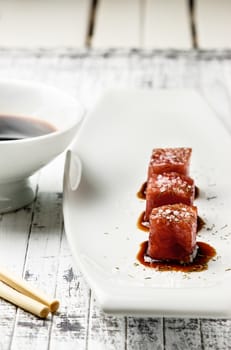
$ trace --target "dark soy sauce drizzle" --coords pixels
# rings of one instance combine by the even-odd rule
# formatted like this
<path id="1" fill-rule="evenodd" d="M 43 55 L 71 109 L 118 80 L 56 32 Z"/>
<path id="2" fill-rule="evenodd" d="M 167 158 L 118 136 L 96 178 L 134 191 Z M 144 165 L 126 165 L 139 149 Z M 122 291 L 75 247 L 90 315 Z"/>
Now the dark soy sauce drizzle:
<path id="1" fill-rule="evenodd" d="M 149 222 L 148 222 L 144 220 L 145 212 L 145 211 L 141 213 L 137 221 L 137 228 L 143 231 L 148 232 L 149 232 Z"/>
<path id="2" fill-rule="evenodd" d="M 141 199 L 145 200 L 146 198 L 146 192 L 147 182 L 144 182 L 141 186 L 138 192 L 137 191 L 137 196 L 140 200 Z M 199 196 L 199 189 L 196 185 L 195 187 L 195 198 L 196 200 Z"/>
<path id="3" fill-rule="evenodd" d="M 145 213 L 146 212 L 142 212 L 139 217 L 137 221 L 137 228 L 143 231 L 148 232 L 149 232 L 149 223 L 144 219 Z M 205 223 L 202 218 L 201 219 L 198 215 L 197 220 L 197 232 L 198 232 L 202 229 L 205 224 Z"/>
<path id="4" fill-rule="evenodd" d="M 146 192 L 147 182 L 144 182 L 137 193 L 137 197 L 140 199 L 146 199 Z"/>
<path id="5" fill-rule="evenodd" d="M 148 245 L 148 240 L 140 244 L 140 249 L 137 255 L 137 260 L 143 265 L 152 268 L 154 268 L 160 271 L 170 271 L 193 272 L 199 272 L 207 269 L 209 260 L 210 260 L 216 255 L 216 251 L 213 247 L 206 243 L 202 242 L 197 242 L 198 247 L 198 251 L 196 256 L 193 262 L 188 264 L 181 264 L 177 262 L 157 261 L 153 260 L 150 262 L 145 261 L 145 258 Z"/>
<path id="6" fill-rule="evenodd" d="M 36 137 L 48 134 L 53 132 L 57 130 L 54 126 L 43 120 L 26 117 L 6 115 L 0 115 L 0 141 L 7 141 L 18 140 L 28 138 Z"/>

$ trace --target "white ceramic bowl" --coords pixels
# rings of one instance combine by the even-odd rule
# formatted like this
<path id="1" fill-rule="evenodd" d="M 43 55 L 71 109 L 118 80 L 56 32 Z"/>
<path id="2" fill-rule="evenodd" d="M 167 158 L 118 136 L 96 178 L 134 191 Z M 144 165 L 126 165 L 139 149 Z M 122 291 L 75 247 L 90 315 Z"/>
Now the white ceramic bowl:
<path id="1" fill-rule="evenodd" d="M 83 109 L 79 102 L 74 98 L 52 87 L 49 87 L 39 83 L 18 81 L 0 81 L 0 115 L 6 115 L 23 116 L 43 120 L 54 126 L 58 130 L 46 135 L 18 140 L 6 141 L 0 141 L 0 162 L 1 166 L 0 175 L 0 213 L 11 211 L 24 206 L 32 201 L 34 197 L 33 191 L 29 184 L 29 177 L 65 150 L 76 134 L 83 116 Z"/>

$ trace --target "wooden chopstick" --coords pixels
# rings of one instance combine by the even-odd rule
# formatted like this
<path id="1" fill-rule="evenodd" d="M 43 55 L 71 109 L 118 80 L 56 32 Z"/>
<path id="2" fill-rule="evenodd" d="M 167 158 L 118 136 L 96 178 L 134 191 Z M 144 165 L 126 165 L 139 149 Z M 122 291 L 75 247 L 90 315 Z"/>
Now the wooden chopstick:
<path id="1" fill-rule="evenodd" d="M 0 283 L 0 297 L 16 305 L 33 314 L 39 316 L 37 317 L 45 318 L 48 316 L 49 312 L 49 307 L 19 292 L 5 284 L 1 282 Z"/>
<path id="2" fill-rule="evenodd" d="M 0 280 L 19 293 L 15 294 L 18 298 L 18 294 L 23 295 L 26 297 L 31 299 L 41 305 L 38 306 L 38 305 L 32 310 L 37 310 L 38 312 L 40 306 L 42 305 L 47 307 L 49 313 L 49 311 L 53 313 L 54 312 L 59 308 L 59 301 L 56 299 L 52 299 L 47 296 L 42 292 L 33 287 L 27 282 L 6 269 L 6 268 L 1 267 L 0 270 Z M 9 290 L 4 287 L 3 285 L 3 292 L 5 293 Z M 1 296 L 5 299 L 10 300 L 5 297 L 1 295 L 1 289 L 0 291 L 0 296 Z M 46 311 L 43 311 L 42 314 L 46 314 Z M 28 301 L 26 298 L 25 302 L 27 303 Z M 45 316 L 39 316 L 42 317 L 46 317 L 47 315 Z M 3 295 L 7 296 L 6 294 Z M 37 313 L 34 314 L 38 315 Z M 17 299 L 14 300 L 17 301 Z M 31 305 L 32 306 L 35 304 Z"/>

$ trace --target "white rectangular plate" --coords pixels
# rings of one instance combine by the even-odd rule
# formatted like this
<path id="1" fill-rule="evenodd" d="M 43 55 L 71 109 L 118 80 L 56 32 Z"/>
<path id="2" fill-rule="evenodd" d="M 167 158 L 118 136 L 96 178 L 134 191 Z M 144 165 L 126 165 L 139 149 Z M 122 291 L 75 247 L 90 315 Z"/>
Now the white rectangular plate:
<path id="1" fill-rule="evenodd" d="M 111 91 L 104 95 L 84 122 L 73 147 L 67 158 L 64 180 L 64 198 L 63 205 L 66 234 L 75 259 L 78 266 L 82 271 L 95 294 L 102 309 L 107 312 L 128 315 L 224 317 L 231 317 L 231 188 L 230 184 L 231 164 L 230 160 L 231 140 L 228 133 L 197 92 L 181 90 L 148 91 L 140 90 Z M 162 272 L 140 265 L 136 259 L 140 243 L 148 239 L 148 235 L 137 228 L 137 219 L 145 207 L 145 202 L 136 197 L 136 193 L 146 179 L 147 167 L 152 149 L 156 147 L 174 147 L 178 146 L 192 147 L 193 151 L 190 174 L 200 189 L 200 197 L 195 200 L 200 216 L 206 223 L 197 240 L 207 242 L 217 250 L 217 257 L 210 261 L 208 269 L 202 272 L 185 273 L 172 271 Z"/>

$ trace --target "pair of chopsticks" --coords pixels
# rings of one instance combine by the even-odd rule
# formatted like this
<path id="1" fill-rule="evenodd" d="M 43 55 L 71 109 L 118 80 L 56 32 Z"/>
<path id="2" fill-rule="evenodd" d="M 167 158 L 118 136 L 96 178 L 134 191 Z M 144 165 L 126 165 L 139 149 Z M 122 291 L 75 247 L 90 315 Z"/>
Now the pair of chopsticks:
<path id="1" fill-rule="evenodd" d="M 27 282 L 6 269 L 1 267 L 0 270 L 0 297 L 10 302 L 39 317 L 44 318 L 48 316 L 49 312 L 54 313 L 59 307 L 59 301 L 55 299 L 51 299 L 42 292 L 33 287 Z"/>

